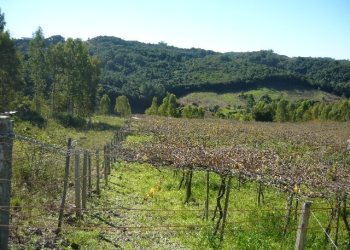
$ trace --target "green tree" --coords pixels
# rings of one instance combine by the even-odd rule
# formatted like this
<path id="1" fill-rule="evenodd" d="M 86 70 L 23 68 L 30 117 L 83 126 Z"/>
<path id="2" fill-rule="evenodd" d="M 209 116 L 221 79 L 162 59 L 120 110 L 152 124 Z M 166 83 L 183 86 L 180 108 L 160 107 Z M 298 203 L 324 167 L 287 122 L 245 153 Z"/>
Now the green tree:
<path id="1" fill-rule="evenodd" d="M 273 121 L 274 113 L 273 106 L 272 108 L 271 104 L 268 104 L 263 101 L 259 101 L 254 107 L 253 112 L 253 116 L 256 121 Z"/>
<path id="2" fill-rule="evenodd" d="M 46 95 L 46 91 L 48 84 L 48 73 L 47 58 L 45 44 L 45 39 L 41 27 L 39 27 L 37 31 L 33 34 L 33 37 L 29 45 L 29 58 L 28 62 L 30 77 L 33 83 L 34 87 L 33 99 L 36 112 L 41 112 L 42 105 L 44 101 L 47 97 Z"/>
<path id="3" fill-rule="evenodd" d="M 146 108 L 145 114 L 150 115 L 157 115 L 158 113 L 158 108 L 157 97 L 153 97 L 151 106 L 147 109 Z"/>
<path id="4" fill-rule="evenodd" d="M 192 118 L 192 105 L 187 105 L 183 108 L 182 112 L 182 116 L 186 118 Z"/>
<path id="5" fill-rule="evenodd" d="M 177 112 L 176 105 L 177 107 L 176 100 L 176 96 L 174 94 L 170 94 L 169 97 L 169 103 L 167 113 L 167 115 L 173 117 L 177 117 Z"/>
<path id="6" fill-rule="evenodd" d="M 15 107 L 16 101 L 20 95 L 23 84 L 20 55 L 17 53 L 14 41 L 10 37 L 9 33 L 4 31 L 5 24 L 4 15 L 0 13 L 0 112 L 7 111 Z"/>
<path id="7" fill-rule="evenodd" d="M 111 113 L 111 101 L 108 95 L 106 94 L 104 94 L 101 99 L 100 102 L 100 111 L 101 113 L 106 115 Z"/>
<path id="8" fill-rule="evenodd" d="M 247 95 L 247 112 L 250 113 L 253 111 L 253 108 L 256 103 L 253 95 L 252 94 L 248 94 L 250 95 Z"/>
<path id="9" fill-rule="evenodd" d="M 275 116 L 275 120 L 279 122 L 284 122 L 288 121 L 289 116 L 288 113 L 288 106 L 289 102 L 287 100 L 281 99 L 277 104 L 276 112 Z"/>
<path id="10" fill-rule="evenodd" d="M 158 110 L 158 114 L 162 116 L 168 116 L 168 112 L 169 100 L 169 93 L 167 96 L 163 98 L 162 104 L 160 105 Z"/>
<path id="11" fill-rule="evenodd" d="M 84 117 L 90 116 L 95 111 L 96 100 L 97 84 L 99 80 L 99 62 L 96 57 L 91 57 L 86 44 L 79 39 L 68 39 L 66 42 L 57 44 L 49 49 L 49 57 L 51 77 L 53 81 L 51 88 L 52 102 L 52 108 L 53 112 L 66 110 L 67 113 L 71 115 L 76 115 Z"/>
<path id="12" fill-rule="evenodd" d="M 6 26 L 5 17 L 4 13 L 1 12 L 1 8 L 0 11 L 0 32 L 4 32 L 5 26 Z"/>
<path id="13" fill-rule="evenodd" d="M 311 116 L 312 115 L 308 112 L 307 112 L 311 106 L 312 106 L 310 101 L 302 101 L 300 102 L 299 102 L 295 112 L 295 121 L 298 121 L 309 120 Z"/>
<path id="14" fill-rule="evenodd" d="M 129 101 L 127 97 L 123 95 L 122 96 L 118 96 L 116 99 L 115 112 L 119 113 L 122 117 L 129 117 L 131 114 L 131 109 Z"/>

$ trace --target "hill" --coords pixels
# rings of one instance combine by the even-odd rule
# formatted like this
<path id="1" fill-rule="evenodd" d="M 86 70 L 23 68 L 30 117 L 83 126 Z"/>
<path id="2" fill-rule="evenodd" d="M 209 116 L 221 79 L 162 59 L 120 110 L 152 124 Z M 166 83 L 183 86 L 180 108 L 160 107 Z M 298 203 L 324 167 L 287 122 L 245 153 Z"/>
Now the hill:
<path id="1" fill-rule="evenodd" d="M 338 94 L 350 95 L 350 62 L 345 60 L 336 60 L 328 58 L 307 58 L 303 57 L 291 58 L 277 54 L 270 50 L 266 51 L 235 53 L 220 53 L 198 49 L 179 49 L 162 43 L 158 44 L 146 44 L 138 42 L 131 42 L 112 37 L 97 37 L 88 41 L 92 53 L 100 58 L 103 69 L 103 79 L 106 84 L 126 88 L 135 85 L 141 86 L 147 82 L 164 86 L 166 90 L 179 89 L 183 88 L 210 87 L 214 84 L 223 84 L 228 85 L 237 83 L 272 82 L 281 81 L 308 85 Z M 146 94 L 139 90 L 140 94 Z"/>
<path id="2" fill-rule="evenodd" d="M 148 44 L 135 41 L 126 41 L 116 37 L 100 36 L 87 41 L 91 55 L 98 57 L 101 63 L 101 91 L 109 94 L 113 100 L 116 95 L 124 94 L 131 98 L 132 106 L 141 111 L 149 105 L 153 96 L 163 97 L 166 92 L 173 92 L 180 97 L 193 92 L 211 91 L 215 93 L 239 91 L 273 86 L 274 89 L 285 90 L 295 89 L 316 90 L 322 90 L 340 96 L 350 97 L 350 61 L 327 58 L 296 57 L 292 58 L 274 53 L 273 50 L 252 52 L 239 52 L 221 53 L 200 49 L 183 49 L 169 46 L 165 43 L 153 44 Z M 47 39 L 53 44 L 62 41 L 61 36 L 55 36 Z M 24 45 L 28 40 L 17 40 L 17 44 L 21 45 L 25 53 Z"/>

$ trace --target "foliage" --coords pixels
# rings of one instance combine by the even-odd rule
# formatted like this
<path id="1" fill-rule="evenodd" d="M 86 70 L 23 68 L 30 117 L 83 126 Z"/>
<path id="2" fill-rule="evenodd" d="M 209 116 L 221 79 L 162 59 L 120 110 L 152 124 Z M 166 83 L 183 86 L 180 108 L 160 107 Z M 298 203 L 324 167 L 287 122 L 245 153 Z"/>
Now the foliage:
<path id="1" fill-rule="evenodd" d="M 106 115 L 107 115 L 111 113 L 111 101 L 108 95 L 106 94 L 104 94 L 100 101 L 100 113 Z"/>
<path id="2" fill-rule="evenodd" d="M 85 118 L 73 116 L 72 114 L 63 112 L 59 112 L 61 113 L 57 113 L 54 117 L 62 126 L 67 127 L 80 128 L 80 129 L 85 127 L 87 123 L 85 119 Z"/>
<path id="3" fill-rule="evenodd" d="M 151 106 L 147 109 L 146 108 L 145 114 L 150 115 L 157 115 L 158 113 L 158 108 L 157 97 L 153 97 Z"/>
<path id="4" fill-rule="evenodd" d="M 334 93 L 338 95 L 350 96 L 350 62 L 346 60 L 335 60 L 328 58 L 307 58 L 301 57 L 291 58 L 277 54 L 270 50 L 266 51 L 235 53 L 220 53 L 198 49 L 181 49 L 163 44 L 146 44 L 138 42 L 128 41 L 113 37 L 104 36 L 91 39 L 87 41 L 90 53 L 101 60 L 101 85 L 104 94 L 108 94 L 113 100 L 115 96 L 124 95 L 128 96 L 136 110 L 145 109 L 153 97 L 163 98 L 167 91 L 179 96 L 196 91 L 213 91 L 219 93 L 223 91 L 232 91 L 252 89 L 264 86 L 279 89 L 319 89 Z M 23 52 L 27 53 L 29 40 L 18 40 L 16 42 Z M 62 37 L 58 36 L 45 39 L 46 44 L 62 43 Z"/>
<path id="5" fill-rule="evenodd" d="M 30 79 L 33 83 L 33 93 L 34 97 L 33 99 L 35 110 L 40 113 L 42 104 L 49 96 L 48 89 L 49 76 L 48 67 L 48 61 L 45 44 L 45 41 L 42 29 L 39 27 L 37 31 L 33 35 L 33 37 L 29 45 L 29 58 L 28 63 L 30 75 Z"/>
<path id="6" fill-rule="evenodd" d="M 65 111 L 71 115 L 76 115 L 84 117 L 91 116 L 95 109 L 95 101 L 99 74 L 98 61 L 96 58 L 90 56 L 86 44 L 79 39 L 69 39 L 64 43 L 59 43 L 49 48 L 48 53 L 52 82 L 50 88 L 52 97 L 51 104 L 52 111 L 53 113 Z"/>
<path id="7" fill-rule="evenodd" d="M 204 116 L 205 112 L 203 107 L 199 107 L 191 105 L 187 105 L 183 108 L 182 113 L 182 117 L 189 118 L 204 118 Z"/>
<path id="8" fill-rule="evenodd" d="M 278 86 L 284 82 L 292 88 L 298 86 L 315 89 L 320 88 L 327 91 L 349 96 L 350 62 L 345 60 L 335 60 L 327 58 L 305 58 L 301 57 L 293 58 L 279 55 L 271 51 L 264 51 L 237 53 L 219 53 L 197 49 L 180 49 L 162 44 L 156 45 L 125 41 L 121 39 L 112 37 L 97 37 L 89 41 L 91 52 L 100 58 L 102 69 L 102 76 L 101 80 L 106 87 L 106 91 L 115 91 L 122 94 L 127 94 L 134 99 L 139 100 L 146 98 L 150 99 L 154 95 L 161 97 L 161 91 L 144 91 L 152 86 L 156 88 L 161 87 L 167 91 L 180 95 L 197 90 L 209 90 L 216 91 L 254 86 L 261 84 Z"/>
<path id="9" fill-rule="evenodd" d="M 31 110 L 29 105 L 27 104 L 21 104 L 17 106 L 17 112 L 14 117 L 20 121 L 28 121 L 33 125 L 35 125 L 41 128 L 45 127 L 46 123 L 46 121 L 45 119 L 39 112 Z"/>
<path id="10" fill-rule="evenodd" d="M 129 101 L 127 97 L 125 96 L 118 96 L 116 99 L 115 112 L 119 113 L 122 117 L 129 117 L 131 114 L 131 109 Z"/>
<path id="11" fill-rule="evenodd" d="M 0 32 L 4 32 L 4 31 L 6 24 L 5 17 L 4 13 L 1 12 L 1 8 L 0 11 Z"/>
<path id="12" fill-rule="evenodd" d="M 21 68 L 21 62 L 20 57 L 16 50 L 14 41 L 11 38 L 9 32 L 4 31 L 5 24 L 4 15 L 0 10 L 0 69 L 0 112 L 7 111 L 14 108 L 16 104 L 17 100 L 22 95 L 21 90 L 23 86 L 23 82 Z"/>

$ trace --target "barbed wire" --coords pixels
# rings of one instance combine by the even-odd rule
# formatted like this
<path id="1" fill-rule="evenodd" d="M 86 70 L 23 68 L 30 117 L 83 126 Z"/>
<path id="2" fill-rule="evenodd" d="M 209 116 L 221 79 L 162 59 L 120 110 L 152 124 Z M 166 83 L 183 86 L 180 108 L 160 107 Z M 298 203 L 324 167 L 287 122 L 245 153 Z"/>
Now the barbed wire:
<path id="1" fill-rule="evenodd" d="M 335 248 L 336 249 L 338 249 L 338 247 L 334 242 L 330 236 L 327 232 L 323 227 L 321 223 L 314 213 L 311 211 L 311 213 L 321 228 L 323 232 L 324 232 L 327 237 L 331 242 Z"/>

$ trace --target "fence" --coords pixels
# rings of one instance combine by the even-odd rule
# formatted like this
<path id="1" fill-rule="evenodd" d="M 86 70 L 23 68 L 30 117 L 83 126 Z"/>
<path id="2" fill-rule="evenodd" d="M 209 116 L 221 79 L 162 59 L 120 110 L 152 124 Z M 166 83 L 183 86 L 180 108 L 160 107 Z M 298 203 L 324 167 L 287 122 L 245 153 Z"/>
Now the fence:
<path id="1" fill-rule="evenodd" d="M 106 144 L 103 149 L 93 151 L 77 147 L 77 143 L 69 138 L 65 147 L 50 144 L 21 135 L 13 134 L 10 121 L 5 118 L 0 118 L 0 220 L 0 249 L 7 249 L 10 230 L 15 234 L 24 225 L 20 222 L 27 219 L 35 220 L 39 225 L 45 224 L 46 229 L 52 229 L 58 237 L 61 233 L 65 223 L 75 223 L 83 218 L 85 212 L 90 211 L 87 207 L 87 202 L 101 195 L 101 191 L 109 185 L 109 176 L 111 172 L 111 166 L 116 160 L 116 151 L 126 136 L 126 130 L 121 130 L 116 133 L 110 143 Z M 112 231 L 168 231 L 191 230 L 198 228 L 208 227 L 208 224 L 188 225 L 156 225 L 150 226 L 116 225 L 96 215 L 98 219 L 104 221 L 109 227 L 100 226 L 101 230 Z M 301 214 L 299 225 L 293 229 L 297 231 L 295 249 L 304 249 L 310 214 L 317 220 L 316 216 L 310 211 L 311 203 L 306 202 L 298 212 Z M 231 178 L 228 178 L 223 208 L 220 208 L 220 218 L 214 227 L 214 234 L 218 233 L 221 240 L 224 236 L 225 227 L 231 223 L 237 224 L 244 223 L 244 221 L 227 221 L 230 210 L 228 204 L 231 187 Z M 104 209 L 111 211 L 118 209 L 122 210 L 144 212 L 152 212 L 152 209 L 140 209 L 129 207 L 105 207 Z M 22 195 L 32 195 L 35 202 L 40 202 L 40 204 L 23 204 L 21 199 Z M 13 156 L 12 149 L 14 143 L 21 143 L 20 150 Z M 15 187 L 17 200 L 10 200 L 11 194 L 11 186 Z M 158 212 L 181 212 L 185 210 L 154 210 Z M 204 209 L 207 220 L 209 212 L 207 201 Z M 11 168 L 14 158 L 16 162 L 16 169 Z M 187 209 L 188 212 L 204 211 L 202 210 Z M 318 221 L 321 229 L 327 234 L 321 223 Z M 38 192 L 45 187 L 45 194 Z M 336 243 L 330 238 L 331 243 L 336 247 Z M 289 213 L 290 209 L 281 209 Z M 13 212 L 10 223 L 10 211 Z M 12 179 L 12 173 L 17 178 Z M 241 212 L 247 212 L 244 208 Z M 89 230 L 89 226 L 84 229 Z"/>
<path id="2" fill-rule="evenodd" d="M 102 185 L 107 186 L 112 164 L 116 159 L 113 155 L 117 142 L 125 136 L 122 130 L 116 133 L 111 142 L 107 143 L 102 150 L 91 151 L 77 146 L 77 142 L 69 138 L 66 147 L 62 147 L 50 144 L 25 136 L 13 133 L 11 121 L 6 117 L 0 117 L 0 249 L 8 249 L 8 241 L 10 230 L 17 230 L 23 219 L 32 219 L 44 221 L 57 220 L 57 226 L 54 231 L 58 236 L 62 230 L 64 217 L 73 211 L 78 219 L 82 218 L 87 206 L 87 200 L 100 195 Z M 23 196 L 33 196 L 32 204 L 24 204 Z M 18 150 L 11 152 L 14 144 Z M 17 197 L 12 199 L 9 197 Z"/>

